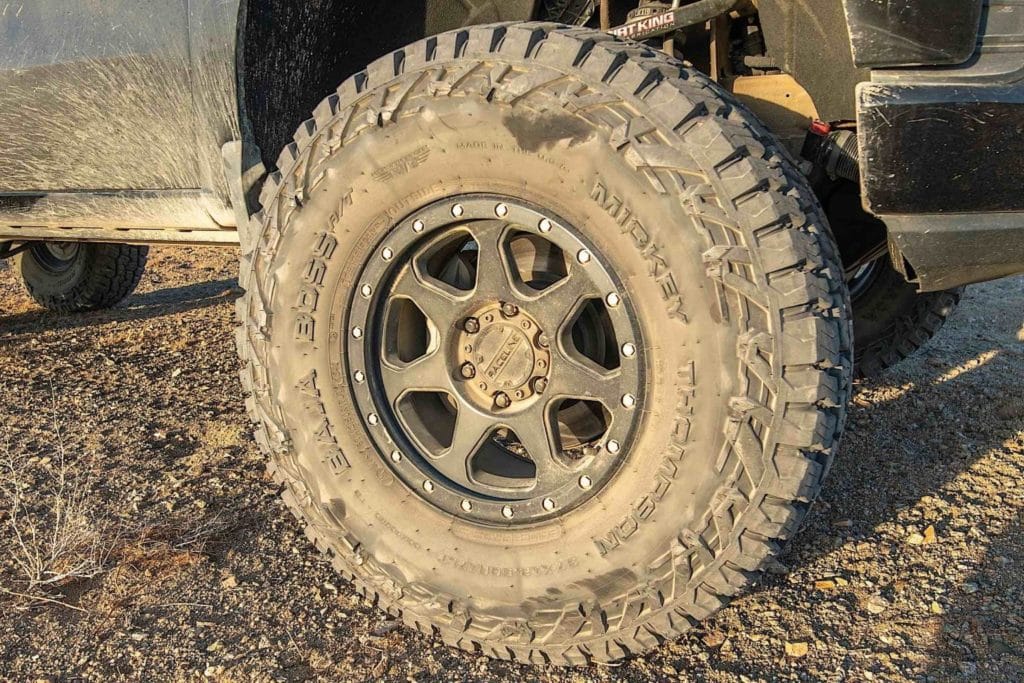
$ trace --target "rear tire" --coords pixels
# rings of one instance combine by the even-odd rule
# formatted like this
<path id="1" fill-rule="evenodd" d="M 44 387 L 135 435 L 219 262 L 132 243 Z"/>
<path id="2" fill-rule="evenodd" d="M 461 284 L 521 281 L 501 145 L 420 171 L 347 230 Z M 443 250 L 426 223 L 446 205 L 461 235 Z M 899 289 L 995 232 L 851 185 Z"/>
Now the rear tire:
<path id="1" fill-rule="evenodd" d="M 57 312 L 68 313 L 96 310 L 113 307 L 132 293 L 138 284 L 144 271 L 148 250 L 147 246 L 99 243 L 63 243 L 37 242 L 19 256 L 20 269 L 25 286 L 34 300 L 46 309 Z"/>
<path id="2" fill-rule="evenodd" d="M 810 187 L 776 142 L 746 110 L 708 78 L 650 50 L 590 30 L 526 24 L 469 28 L 427 39 L 379 60 L 324 100 L 281 155 L 265 186 L 241 262 L 238 342 L 247 406 L 285 501 L 314 543 L 362 593 L 409 625 L 457 647 L 502 659 L 569 664 L 616 660 L 679 636 L 744 589 L 799 526 L 835 455 L 849 397 L 852 363 L 849 305 L 837 251 Z M 617 341 L 590 355 L 600 358 L 621 348 L 617 367 L 599 377 L 640 377 L 638 392 L 604 401 L 603 379 L 568 395 L 595 399 L 621 437 L 583 442 L 570 481 L 590 492 L 562 511 L 563 498 L 485 497 L 449 477 L 447 467 L 405 424 L 410 414 L 432 435 L 441 422 L 395 408 L 381 364 L 392 352 L 387 335 L 419 319 L 396 352 L 409 368 L 474 350 L 471 342 L 447 343 L 448 335 L 490 334 L 487 316 L 531 314 L 523 329 L 535 330 L 546 311 L 540 294 L 525 296 L 510 310 L 481 294 L 482 262 L 515 281 L 512 245 L 481 261 L 480 230 L 503 221 L 535 246 L 546 239 L 559 245 L 565 259 L 535 257 L 572 277 L 605 269 L 614 276 L 595 292 Z M 508 389 L 512 402 L 474 410 L 506 426 L 531 402 L 555 397 L 577 338 L 560 327 L 523 362 L 531 339 L 506 322 L 500 352 L 475 370 L 453 360 L 438 380 L 448 396 L 430 404 L 433 416 L 461 415 L 481 379 L 501 380 L 506 367 L 543 367 L 550 353 L 551 385 L 523 384 Z M 433 249 L 422 262 L 411 257 L 447 223 L 477 239 L 478 248 Z M 375 320 L 399 297 L 410 314 L 379 326 Z M 411 297 L 400 283 L 432 278 L 433 285 Z M 483 304 L 478 327 L 463 316 Z M 525 456 L 540 467 L 531 441 Z M 457 287 L 437 273 L 467 280 Z"/>
<path id="3" fill-rule="evenodd" d="M 921 293 L 892 267 L 887 256 L 868 265 L 867 269 L 850 283 L 853 311 L 856 358 L 855 365 L 857 378 L 873 378 L 904 360 L 923 347 L 935 336 L 958 305 L 964 289 L 960 288 L 945 291 Z"/>

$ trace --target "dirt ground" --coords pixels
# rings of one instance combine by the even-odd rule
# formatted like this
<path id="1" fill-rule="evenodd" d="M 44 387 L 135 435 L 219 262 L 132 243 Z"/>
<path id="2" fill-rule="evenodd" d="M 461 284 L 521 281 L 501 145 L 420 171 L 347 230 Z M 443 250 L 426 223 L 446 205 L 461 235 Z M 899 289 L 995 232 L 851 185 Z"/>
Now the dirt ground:
<path id="1" fill-rule="evenodd" d="M 139 292 L 115 311 L 65 318 L 42 312 L 23 292 L 13 267 L 0 267 L 0 680 L 375 680 L 402 681 L 806 680 L 1021 681 L 1024 671 L 1024 277 L 973 287 L 948 326 L 924 352 L 856 392 L 842 454 L 806 527 L 759 585 L 687 637 L 620 665 L 570 670 L 527 668 L 462 653 L 402 628 L 357 596 L 312 549 L 278 499 L 244 417 L 232 340 L 236 269 L 231 249 L 155 249 Z M 28 577 L 46 580 L 48 570 L 66 576 L 48 587 L 31 586 Z M 27 598 L 45 589 L 52 603 Z"/>

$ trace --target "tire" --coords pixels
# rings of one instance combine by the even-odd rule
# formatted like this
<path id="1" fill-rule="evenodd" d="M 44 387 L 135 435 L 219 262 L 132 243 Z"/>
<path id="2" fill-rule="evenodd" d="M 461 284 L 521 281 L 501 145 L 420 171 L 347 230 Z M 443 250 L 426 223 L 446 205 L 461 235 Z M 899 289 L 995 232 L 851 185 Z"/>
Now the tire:
<path id="1" fill-rule="evenodd" d="M 137 286 L 144 271 L 148 253 L 148 246 L 99 243 L 59 243 L 37 242 L 19 256 L 21 274 L 28 292 L 37 303 L 49 310 L 62 313 L 82 312 L 111 308 L 129 296 Z"/>
<path id="2" fill-rule="evenodd" d="M 649 649 L 688 630 L 757 579 L 760 569 L 796 531 L 831 464 L 844 423 L 853 365 L 848 297 L 834 244 L 813 193 L 780 147 L 751 114 L 709 79 L 651 50 L 586 29 L 524 24 L 474 27 L 421 41 L 373 63 L 323 101 L 278 159 L 243 242 L 238 342 L 248 409 L 285 501 L 315 545 L 361 593 L 411 626 L 457 647 L 497 658 L 571 665 L 614 660 Z M 523 504 L 526 521 L 483 499 L 463 515 L 445 509 L 454 490 L 438 478 L 409 484 L 409 474 L 429 458 L 406 444 L 386 405 L 370 416 L 364 406 L 375 398 L 370 366 L 391 352 L 370 323 L 376 304 L 407 280 L 362 278 L 401 260 L 414 232 L 479 210 L 485 202 L 500 216 L 550 215 L 538 230 L 590 249 L 567 250 L 569 276 L 613 271 L 619 288 L 609 315 L 616 327 L 627 310 L 635 312 L 634 340 L 617 377 L 640 377 L 641 391 L 607 408 L 612 430 L 634 425 L 620 443 L 602 442 L 584 462 L 613 469 L 605 480 L 578 480 L 594 492 L 572 509 L 547 513 Z"/>
<path id="3" fill-rule="evenodd" d="M 936 292 L 920 293 L 893 268 L 887 257 L 874 262 L 851 282 L 856 354 L 855 359 L 856 376 L 862 379 L 873 378 L 907 358 L 928 343 L 942 327 L 960 302 L 964 288 Z"/>

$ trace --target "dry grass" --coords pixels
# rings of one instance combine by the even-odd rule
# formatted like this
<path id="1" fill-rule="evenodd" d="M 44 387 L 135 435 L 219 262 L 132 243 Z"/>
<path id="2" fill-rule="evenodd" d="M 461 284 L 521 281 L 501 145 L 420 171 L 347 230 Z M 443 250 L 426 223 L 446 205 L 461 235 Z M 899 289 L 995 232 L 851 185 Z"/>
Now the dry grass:
<path id="1" fill-rule="evenodd" d="M 26 610 L 42 603 L 55 603 L 84 612 L 84 607 L 70 603 L 66 596 L 88 580 L 103 578 L 105 596 L 98 603 L 132 601 L 140 584 L 150 585 L 205 560 L 210 543 L 231 528 L 229 522 L 217 514 L 203 518 L 173 516 L 145 523 L 122 520 L 105 511 L 95 474 L 79 465 L 72 467 L 67 458 L 54 400 L 53 428 L 55 453 L 47 458 L 13 454 L 5 447 L 0 458 L 0 592 L 14 599 L 15 607 Z"/>
<path id="2" fill-rule="evenodd" d="M 53 421 L 56 449 L 55 457 L 31 458 L 26 455 L 14 455 L 5 447 L 0 464 L 0 551 L 13 576 L 9 586 L 0 586 L 0 591 L 28 603 L 56 601 L 61 587 L 73 581 L 93 578 L 103 573 L 108 566 L 112 549 L 117 543 L 112 523 L 96 506 L 90 490 L 93 482 L 88 474 L 75 476 L 70 470 L 55 409 Z"/>

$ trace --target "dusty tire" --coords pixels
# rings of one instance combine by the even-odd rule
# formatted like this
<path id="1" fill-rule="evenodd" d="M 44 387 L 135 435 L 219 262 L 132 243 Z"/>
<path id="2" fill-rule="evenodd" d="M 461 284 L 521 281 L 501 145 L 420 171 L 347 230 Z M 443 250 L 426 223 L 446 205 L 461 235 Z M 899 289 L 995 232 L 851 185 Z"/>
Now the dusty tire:
<path id="1" fill-rule="evenodd" d="M 852 281 L 851 285 L 855 341 L 855 365 L 857 378 L 871 378 L 896 365 L 927 344 L 942 327 L 957 306 L 963 293 L 963 288 L 937 292 L 919 293 L 891 265 L 887 257 L 872 263 L 872 270 L 865 270 L 862 276 L 864 282 Z"/>
<path id="2" fill-rule="evenodd" d="M 758 576 L 761 566 L 796 531 L 835 455 L 850 389 L 852 357 L 848 302 L 834 245 L 812 193 L 770 136 L 744 109 L 705 77 L 647 49 L 588 30 L 528 24 L 476 27 L 421 41 L 380 60 L 340 86 L 299 130 L 266 183 L 242 259 L 238 341 L 248 408 L 286 502 L 313 541 L 360 592 L 420 630 L 455 646 L 499 658 L 567 664 L 614 660 L 674 638 L 720 608 Z M 391 285 L 361 280 L 363 268 L 401 257 L 398 241 L 411 239 L 420 210 L 462 212 L 449 197 L 490 193 L 499 216 L 503 196 L 544 208 L 571 237 L 593 245 L 593 263 L 607 264 L 618 276 L 622 301 L 637 310 L 636 346 L 646 380 L 627 419 L 640 425 L 620 449 L 618 468 L 575 508 L 533 524 L 472 522 L 440 509 L 423 486 L 407 486 L 406 474 L 378 444 L 391 433 L 386 418 L 366 415 L 363 367 L 378 355 L 359 346 L 369 299 Z M 395 449 L 402 466 L 419 455 Z"/>
<path id="3" fill-rule="evenodd" d="M 116 305 L 132 293 L 138 284 L 144 271 L 149 247 L 120 244 L 92 243 L 56 243 L 36 242 L 18 257 L 20 270 L 26 288 L 34 300 L 46 309 L 66 313 L 105 309 Z"/>

